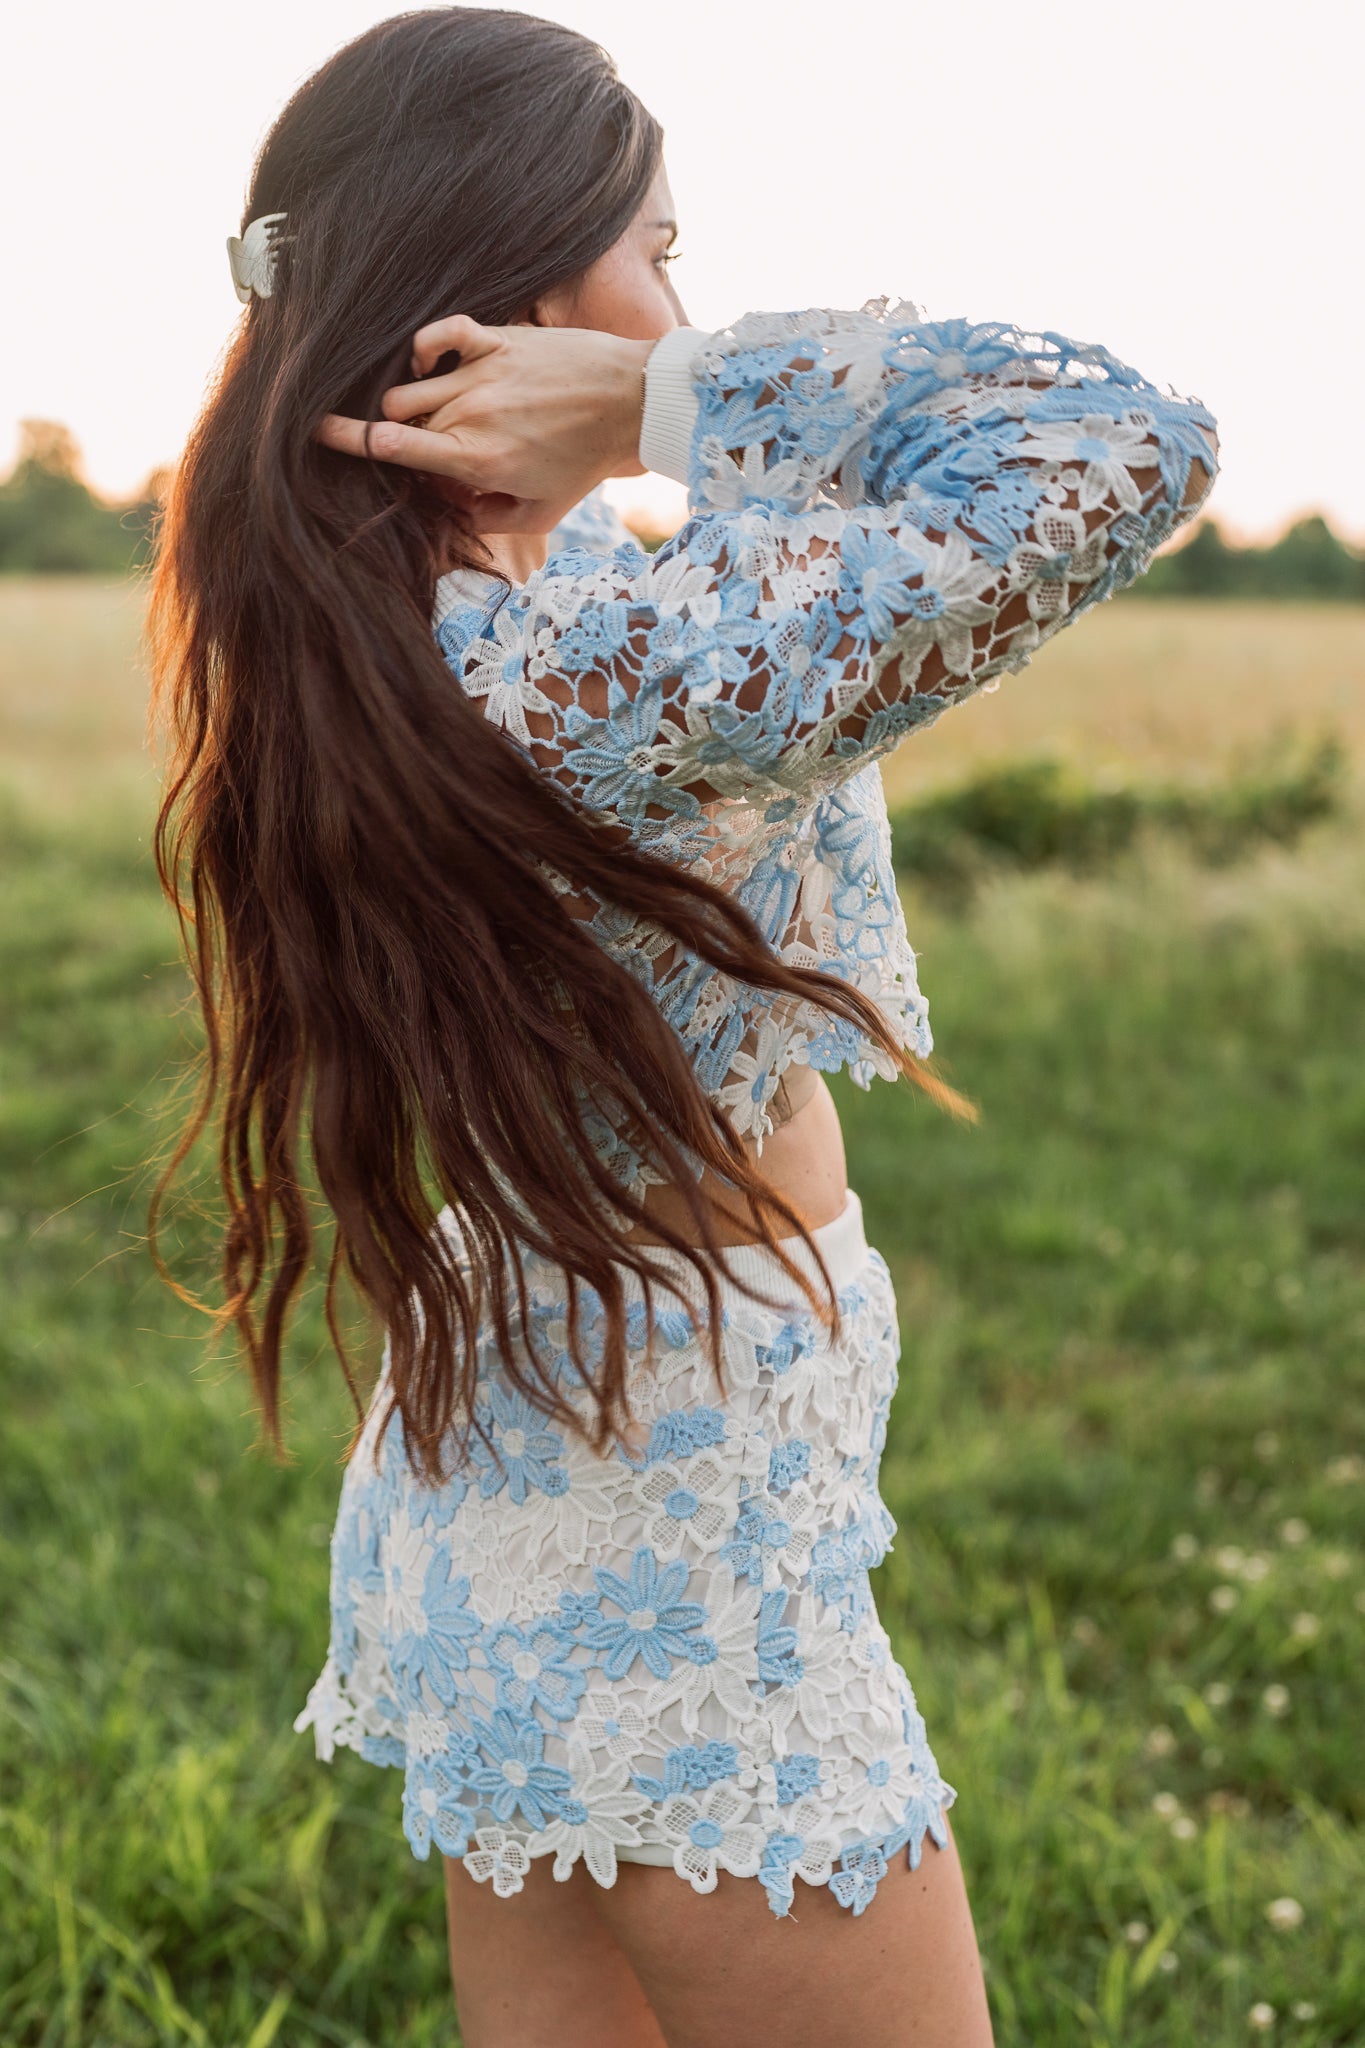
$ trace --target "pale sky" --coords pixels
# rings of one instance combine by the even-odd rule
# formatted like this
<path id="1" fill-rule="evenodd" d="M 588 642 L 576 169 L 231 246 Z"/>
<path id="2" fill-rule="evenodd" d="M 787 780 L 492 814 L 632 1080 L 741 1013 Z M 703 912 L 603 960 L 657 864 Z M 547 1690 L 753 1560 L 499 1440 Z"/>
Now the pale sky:
<path id="1" fill-rule="evenodd" d="M 682 225 L 674 280 L 694 325 L 719 327 L 751 309 L 857 305 L 874 294 L 911 297 L 932 317 L 1004 318 L 1106 344 L 1154 380 L 1202 397 L 1219 414 L 1225 467 L 1211 509 L 1239 534 L 1266 534 L 1300 511 L 1321 508 L 1343 532 L 1365 542 L 1365 281 L 1360 224 L 1365 207 L 1361 111 L 1365 12 L 1356 0 L 1136 0 L 1119 8 L 1051 0 L 885 0 L 549 0 L 537 10 L 597 37 L 667 130 L 666 159 Z M 128 496 L 155 464 L 174 458 L 238 311 L 225 257 L 256 145 L 295 84 L 344 40 L 398 8 L 354 0 L 142 0 L 133 8 L 79 0 L 62 8 L 27 4 L 0 51 L 0 187 L 6 195 L 4 320 L 0 320 L 0 469 L 8 465 L 20 416 L 58 418 L 75 430 L 97 489 Z"/>

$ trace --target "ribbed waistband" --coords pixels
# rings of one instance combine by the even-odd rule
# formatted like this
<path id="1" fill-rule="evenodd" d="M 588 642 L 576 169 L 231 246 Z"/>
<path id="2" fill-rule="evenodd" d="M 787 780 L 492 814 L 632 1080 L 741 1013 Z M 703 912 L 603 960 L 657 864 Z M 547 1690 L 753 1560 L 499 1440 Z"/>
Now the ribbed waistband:
<path id="1" fill-rule="evenodd" d="M 810 1238 L 822 1257 L 837 1290 L 856 1278 L 867 1261 L 868 1251 L 861 1199 L 850 1187 L 841 1215 L 811 1230 Z M 719 1273 L 722 1291 L 733 1288 L 742 1293 L 755 1286 L 768 1295 L 805 1302 L 790 1278 L 768 1248 L 758 1243 L 722 1247 L 723 1258 L 728 1271 Z M 640 1248 L 664 1271 L 696 1286 L 696 1269 L 690 1260 L 666 1246 L 646 1245 Z M 794 1263 L 819 1285 L 819 1265 L 802 1238 L 793 1235 L 776 1241 Z M 719 1269 L 719 1259 L 709 1261 Z"/>
<path id="2" fill-rule="evenodd" d="M 785 1303 L 805 1305 L 805 1299 L 773 1254 L 762 1243 L 720 1247 L 724 1263 L 711 1254 L 708 1261 L 716 1270 L 722 1292 L 746 1296 L 751 1287 Z M 855 1190 L 848 1188 L 842 1213 L 811 1231 L 810 1238 L 823 1258 L 836 1290 L 845 1286 L 860 1274 L 869 1256 L 861 1200 Z M 639 1249 L 662 1276 L 680 1281 L 690 1298 L 698 1283 L 696 1264 L 669 1246 L 641 1242 Z M 795 1265 L 820 1287 L 819 1265 L 804 1241 L 796 1235 L 776 1240 Z M 440 1226 L 459 1253 L 462 1249 L 461 1233 L 453 1211 L 446 1209 L 439 1219 Z M 622 1278 L 628 1297 L 639 1298 L 641 1287 L 637 1273 L 625 1268 Z"/>

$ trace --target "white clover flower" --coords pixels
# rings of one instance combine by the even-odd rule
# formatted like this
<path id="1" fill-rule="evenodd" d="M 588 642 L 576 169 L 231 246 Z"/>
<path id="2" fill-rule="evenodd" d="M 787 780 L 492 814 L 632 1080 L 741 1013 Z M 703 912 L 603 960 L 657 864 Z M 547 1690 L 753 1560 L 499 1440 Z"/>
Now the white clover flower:
<path id="1" fill-rule="evenodd" d="M 502 1898 L 521 1891 L 525 1875 L 529 1872 L 531 1859 L 523 1843 L 502 1827 L 476 1829 L 476 1847 L 465 1854 L 461 1862 L 478 1883 L 492 1879 L 495 1893 Z"/>
<path id="2" fill-rule="evenodd" d="M 638 1705 L 629 1701 L 618 1701 L 614 1693 L 604 1687 L 588 1689 L 581 1702 L 568 1739 L 581 1741 L 589 1750 L 605 1749 L 614 1759 L 628 1759 L 635 1755 L 648 1732 L 649 1723 Z"/>
<path id="3" fill-rule="evenodd" d="M 1154 1795 L 1152 1802 L 1152 1810 L 1161 1818 L 1168 1820 L 1175 1818 L 1180 1812 L 1180 1802 L 1176 1796 L 1167 1790 Z"/>
<path id="4" fill-rule="evenodd" d="M 1199 1544 L 1197 1538 L 1191 1533 L 1181 1532 L 1172 1539 L 1171 1554 L 1178 1562 L 1189 1562 L 1199 1554 Z"/>
<path id="5" fill-rule="evenodd" d="M 1170 1822 L 1170 1830 L 1173 1837 L 1181 1841 L 1193 1840 L 1198 1834 L 1197 1824 L 1193 1818 L 1187 1815 L 1178 1815 Z"/>
<path id="6" fill-rule="evenodd" d="M 1168 1726 L 1158 1725 L 1149 1732 L 1144 1743 L 1144 1752 L 1148 1757 L 1157 1758 L 1168 1756 L 1174 1752 L 1177 1746 L 1177 1739 L 1174 1733 Z"/>
<path id="7" fill-rule="evenodd" d="M 1324 1475 L 1330 1485 L 1348 1485 L 1365 1479 L 1365 1458 L 1355 1454 L 1346 1454 L 1332 1458 L 1324 1468 Z"/>
<path id="8" fill-rule="evenodd" d="M 1277 2017 L 1276 2009 L 1267 2002 L 1259 2001 L 1251 2007 L 1248 2013 L 1248 2023 L 1254 2030 L 1264 2032 L 1272 2028 Z"/>
<path id="9" fill-rule="evenodd" d="M 1168 1949 L 1159 1957 L 1157 1967 L 1164 1973 L 1173 1973 L 1179 1966 L 1179 1959 L 1175 1951 Z"/>
<path id="10" fill-rule="evenodd" d="M 634 1494 L 645 1519 L 643 1540 L 661 1558 L 675 1559 L 688 1545 L 707 1553 L 718 1549 L 728 1535 L 733 1514 L 729 1503 L 730 1473 L 715 1453 L 703 1452 L 689 1459 L 685 1467 L 662 1462 L 651 1467 L 634 1482 Z"/>
<path id="11" fill-rule="evenodd" d="M 1309 1540 L 1311 1532 L 1306 1522 L 1298 1517 L 1291 1517 L 1282 1524 L 1279 1532 L 1282 1543 L 1294 1547 L 1301 1546 Z"/>
<path id="12" fill-rule="evenodd" d="M 1312 1612 L 1302 1611 L 1294 1616 L 1291 1625 L 1291 1633 L 1295 1639 L 1303 1641 L 1312 1641 L 1319 1635 L 1321 1627 L 1320 1619 Z"/>
<path id="13" fill-rule="evenodd" d="M 1140 1920 L 1135 1920 L 1127 1923 L 1123 1931 L 1125 1940 L 1132 1946 L 1139 1947 L 1145 1943 L 1150 1935 L 1150 1928 L 1147 1923 Z"/>
<path id="14" fill-rule="evenodd" d="M 1305 2000 L 1300 2000 L 1295 2002 L 1291 2009 L 1292 2016 L 1296 2021 L 1307 2022 L 1316 2018 L 1318 2009 L 1313 2002 Z"/>
<path id="15" fill-rule="evenodd" d="M 1265 1917 L 1276 1930 L 1281 1932 L 1294 1931 L 1302 1925 L 1305 1916 L 1303 1906 L 1292 1897 L 1284 1896 L 1271 1901 L 1265 1908 Z"/>
<path id="16" fill-rule="evenodd" d="M 1224 1615 L 1232 1612 L 1238 1604 L 1240 1597 L 1238 1588 L 1225 1584 L 1214 1588 L 1210 1593 L 1208 1603 L 1213 1612 Z"/>
<path id="17" fill-rule="evenodd" d="M 1221 1708 L 1227 1705 L 1231 1697 L 1231 1688 L 1223 1681 L 1212 1681 L 1204 1688 L 1202 1696 L 1206 1704 L 1215 1709 Z"/>
<path id="18" fill-rule="evenodd" d="M 1274 1718 L 1280 1718 L 1287 1712 L 1290 1702 L 1290 1695 L 1288 1690 L 1283 1684 L 1273 1683 L 1266 1687 L 1262 1695 L 1262 1704 L 1266 1712 Z"/>
<path id="19" fill-rule="evenodd" d="M 677 1793 L 665 1801 L 658 1815 L 658 1823 L 674 1853 L 674 1869 L 700 1893 L 714 1891 L 721 1868 L 737 1876 L 756 1876 L 762 1859 L 764 1830 L 746 1818 L 753 1804 L 751 1795 L 730 1783 L 719 1782 L 697 1795 Z"/>
<path id="20" fill-rule="evenodd" d="M 1326 1554 L 1321 1561 L 1321 1568 L 1325 1576 L 1333 1580 L 1340 1580 L 1349 1574 L 1352 1561 L 1348 1553 L 1340 1551 L 1333 1551 Z"/>
<path id="21" fill-rule="evenodd" d="M 1221 1572 L 1230 1576 L 1240 1574 L 1244 1561 L 1244 1553 L 1239 1546 L 1227 1545 L 1219 1548 L 1214 1555 L 1215 1566 Z"/>
<path id="22" fill-rule="evenodd" d="M 1270 1560 L 1263 1555 L 1256 1553 L 1246 1558 L 1241 1569 L 1241 1576 L 1246 1583 L 1260 1583 L 1270 1572 Z"/>

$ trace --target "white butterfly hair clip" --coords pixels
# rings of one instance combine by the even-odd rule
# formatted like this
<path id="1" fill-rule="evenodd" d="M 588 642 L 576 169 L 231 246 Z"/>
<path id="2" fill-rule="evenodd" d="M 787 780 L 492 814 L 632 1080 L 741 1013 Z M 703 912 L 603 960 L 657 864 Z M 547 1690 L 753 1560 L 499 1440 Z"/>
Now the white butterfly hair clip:
<path id="1" fill-rule="evenodd" d="M 276 259 L 275 242 L 281 225 L 287 218 L 286 213 L 275 213 L 258 217 L 249 223 L 242 236 L 227 238 L 227 246 L 234 289 L 239 300 L 247 304 L 253 296 L 268 298 L 273 293 Z"/>

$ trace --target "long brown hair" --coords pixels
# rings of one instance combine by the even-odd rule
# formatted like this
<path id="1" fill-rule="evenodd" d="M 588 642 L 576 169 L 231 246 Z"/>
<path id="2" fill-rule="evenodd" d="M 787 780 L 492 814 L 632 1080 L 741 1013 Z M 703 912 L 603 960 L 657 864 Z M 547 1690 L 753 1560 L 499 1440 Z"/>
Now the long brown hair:
<path id="1" fill-rule="evenodd" d="M 243 217 L 286 213 L 273 296 L 252 300 L 186 450 L 167 511 L 149 615 L 157 695 L 173 748 L 155 844 L 162 883 L 176 907 L 207 1034 L 202 1096 L 153 1201 L 152 1236 L 169 1183 L 217 1107 L 225 1214 L 220 1325 L 235 1325 L 245 1345 L 266 1434 L 278 1446 L 282 1334 L 311 1259 L 310 1172 L 336 1219 L 327 1312 L 344 1363 L 333 1300 L 343 1266 L 389 1333 L 392 1398 L 418 1469 L 438 1479 L 451 1426 L 475 1427 L 476 1331 L 489 1327 L 508 1374 L 538 1409 L 581 1429 L 531 1340 L 518 1246 L 554 1259 L 568 1274 L 570 1356 L 590 1390 L 596 1448 L 627 1418 L 625 1270 L 639 1276 L 649 1316 L 660 1271 L 624 1232 L 646 1214 L 594 1150 L 593 1113 L 609 1103 L 657 1170 L 690 1200 L 699 1244 L 649 1222 L 701 1274 L 715 1370 L 721 1375 L 716 1228 L 687 1160 L 719 1173 L 765 1245 L 792 1234 L 814 1251 L 827 1298 L 784 1252 L 776 1257 L 833 1325 L 835 1291 L 801 1218 L 755 1168 L 647 992 L 563 906 L 545 872 L 651 923 L 736 980 L 821 1005 L 860 1026 L 933 1092 L 871 1003 L 837 978 L 784 965 L 740 906 L 695 876 L 668 868 L 554 786 L 454 683 L 430 628 L 437 573 L 487 559 L 420 475 L 322 449 L 313 433 L 326 411 L 374 418 L 418 327 L 453 310 L 503 325 L 610 249 L 639 209 L 660 161 L 661 132 L 595 44 L 562 26 L 518 13 L 452 6 L 386 20 L 342 49 L 297 91 L 262 146 Z M 434 1223 L 443 1202 L 456 1208 L 469 1262 L 462 1268 Z M 585 1345 L 584 1288 L 601 1297 L 602 1329 Z"/>

